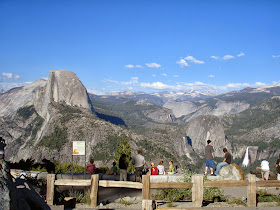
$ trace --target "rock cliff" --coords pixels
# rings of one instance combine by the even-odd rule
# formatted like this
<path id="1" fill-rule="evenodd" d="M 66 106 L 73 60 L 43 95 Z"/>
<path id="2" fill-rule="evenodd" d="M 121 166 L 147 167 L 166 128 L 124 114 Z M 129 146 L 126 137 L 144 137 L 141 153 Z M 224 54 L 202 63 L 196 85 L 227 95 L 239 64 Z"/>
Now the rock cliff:
<path id="1" fill-rule="evenodd" d="M 36 91 L 36 97 L 34 101 L 35 108 L 39 115 L 46 119 L 48 114 L 48 108 L 51 103 L 54 102 L 67 105 L 74 107 L 81 108 L 90 114 L 93 110 L 93 108 L 86 89 L 77 76 L 73 72 L 65 70 L 59 70 L 57 71 L 50 71 L 49 77 L 47 83 L 44 87 L 38 88 Z"/>
<path id="2" fill-rule="evenodd" d="M 230 151 L 231 150 L 231 146 L 225 135 L 223 125 L 221 121 L 218 117 L 214 116 L 208 115 L 206 116 L 200 116 L 192 119 L 188 122 L 186 128 L 185 127 L 187 139 L 188 138 L 188 142 L 196 153 L 197 153 L 203 156 L 205 147 L 207 144 L 207 140 L 209 139 L 213 142 L 212 144 L 214 148 L 215 152 L 215 156 L 222 157 L 223 155 L 222 149 L 225 147 Z"/>

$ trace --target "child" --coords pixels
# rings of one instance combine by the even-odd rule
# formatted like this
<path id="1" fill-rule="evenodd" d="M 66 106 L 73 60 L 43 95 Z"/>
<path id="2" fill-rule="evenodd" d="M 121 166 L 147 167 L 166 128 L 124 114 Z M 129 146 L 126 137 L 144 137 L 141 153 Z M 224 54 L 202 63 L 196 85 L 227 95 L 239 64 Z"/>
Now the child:
<path id="1" fill-rule="evenodd" d="M 92 159 L 90 159 L 90 162 L 87 166 L 87 173 L 90 174 L 94 174 L 94 170 L 96 169 L 94 162 L 94 160 Z"/>
<path id="2" fill-rule="evenodd" d="M 116 162 L 113 162 L 113 165 L 110 170 L 113 171 L 113 174 L 116 175 L 118 170 L 116 164 Z"/>
<path id="3" fill-rule="evenodd" d="M 160 175 L 164 175 L 165 173 L 163 163 L 163 161 L 160 161 L 158 166 L 157 167 L 159 176 Z"/>
<path id="4" fill-rule="evenodd" d="M 151 175 L 158 175 L 158 168 L 154 166 L 154 163 L 151 163 L 151 167 L 150 172 L 151 170 Z"/>
<path id="5" fill-rule="evenodd" d="M 169 167 L 168 174 L 174 174 L 175 173 L 175 169 L 173 165 L 173 161 L 171 160 L 169 163 Z"/>
<path id="6" fill-rule="evenodd" d="M 176 171 L 178 174 L 182 174 L 182 170 L 179 165 L 176 165 Z"/>

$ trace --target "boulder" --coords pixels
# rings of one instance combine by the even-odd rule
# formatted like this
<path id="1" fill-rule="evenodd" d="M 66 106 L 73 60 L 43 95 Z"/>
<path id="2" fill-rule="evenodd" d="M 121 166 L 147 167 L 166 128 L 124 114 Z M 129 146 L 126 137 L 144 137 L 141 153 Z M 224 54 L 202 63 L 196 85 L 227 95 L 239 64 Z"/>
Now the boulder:
<path id="1" fill-rule="evenodd" d="M 10 174 L 10 169 L 8 165 L 4 160 L 0 160 L 0 209 L 6 209 L 4 210 L 13 209 L 17 209 L 15 187 Z"/>
<path id="2" fill-rule="evenodd" d="M 236 164 L 234 164 L 234 163 L 223 167 L 222 168 L 219 173 L 219 180 L 245 180 L 245 176 L 242 169 Z"/>

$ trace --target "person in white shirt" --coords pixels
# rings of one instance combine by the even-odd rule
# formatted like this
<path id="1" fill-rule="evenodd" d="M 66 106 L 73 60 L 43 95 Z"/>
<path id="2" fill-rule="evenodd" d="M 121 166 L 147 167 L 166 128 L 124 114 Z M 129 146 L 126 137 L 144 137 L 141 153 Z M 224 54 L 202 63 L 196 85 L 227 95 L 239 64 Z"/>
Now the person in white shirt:
<path id="1" fill-rule="evenodd" d="M 257 167 L 256 169 L 261 169 L 262 176 L 262 180 L 266 180 L 267 181 L 269 177 L 269 173 L 270 169 L 269 167 L 269 163 L 266 159 L 263 159 L 262 163 L 261 161 L 261 167 Z"/>
<path id="2" fill-rule="evenodd" d="M 160 175 L 164 175 L 165 173 L 163 163 L 163 161 L 160 161 L 158 167 L 157 165 L 158 171 L 159 176 Z"/>
<path id="3" fill-rule="evenodd" d="M 142 155 L 142 154 L 141 150 L 137 150 L 138 155 L 137 153 L 137 155 L 133 157 L 132 162 L 133 165 L 135 165 L 135 169 L 136 181 L 139 182 L 140 182 L 140 178 L 142 174 L 142 172 L 144 168 L 145 163 L 145 159 Z"/>

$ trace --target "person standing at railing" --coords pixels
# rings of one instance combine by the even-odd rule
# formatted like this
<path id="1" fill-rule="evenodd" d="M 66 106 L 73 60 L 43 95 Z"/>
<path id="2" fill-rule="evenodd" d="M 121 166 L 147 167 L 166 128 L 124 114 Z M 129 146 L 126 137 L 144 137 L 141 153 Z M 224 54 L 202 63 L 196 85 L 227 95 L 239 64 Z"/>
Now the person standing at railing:
<path id="1" fill-rule="evenodd" d="M 280 155 L 279 153 L 279 157 L 276 162 L 277 178 L 277 180 L 279 180 L 280 182 Z"/>
<path id="2" fill-rule="evenodd" d="M 207 174 L 208 168 L 210 168 L 211 174 L 212 175 L 214 175 L 213 172 L 215 166 L 214 159 L 214 149 L 212 145 L 212 141 L 211 140 L 207 140 L 207 146 L 205 148 L 205 155 L 206 161 L 205 174 Z"/>
<path id="3" fill-rule="evenodd" d="M 142 154 L 141 150 L 137 150 L 137 155 L 133 157 L 132 162 L 133 165 L 135 165 L 135 169 L 136 181 L 139 182 L 140 182 L 140 178 L 142 174 L 142 172 L 144 168 L 145 163 L 145 159 L 142 155 Z"/>
<path id="4" fill-rule="evenodd" d="M 127 156 L 124 154 L 122 154 L 119 160 L 120 177 L 120 181 L 127 181 L 127 172 L 128 162 L 126 160 Z"/>
<path id="5" fill-rule="evenodd" d="M 269 177 L 269 172 L 270 170 L 269 163 L 266 159 L 265 157 L 261 163 L 261 167 L 256 167 L 256 169 L 261 169 L 262 179 L 262 180 L 266 180 L 267 181 Z"/>

